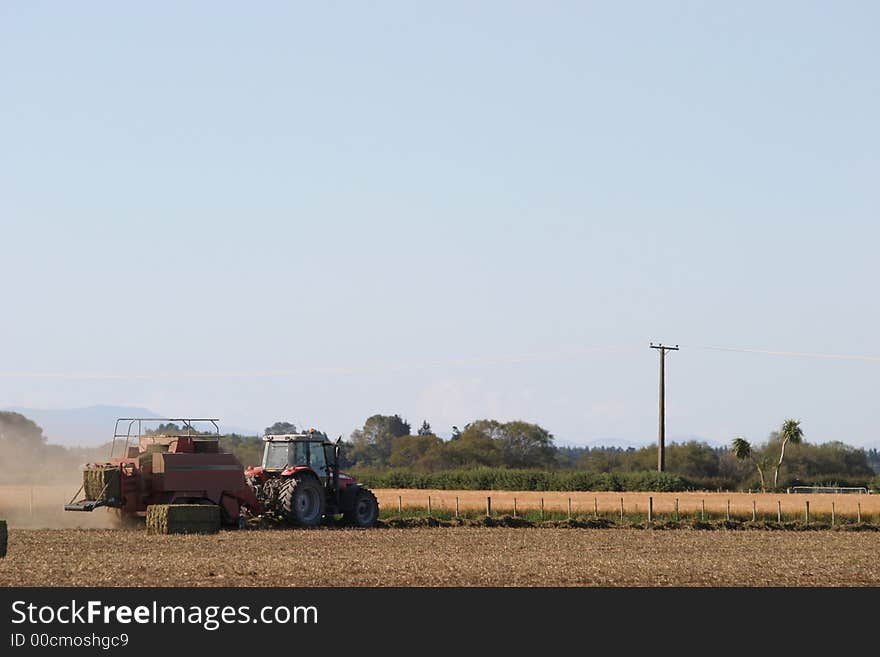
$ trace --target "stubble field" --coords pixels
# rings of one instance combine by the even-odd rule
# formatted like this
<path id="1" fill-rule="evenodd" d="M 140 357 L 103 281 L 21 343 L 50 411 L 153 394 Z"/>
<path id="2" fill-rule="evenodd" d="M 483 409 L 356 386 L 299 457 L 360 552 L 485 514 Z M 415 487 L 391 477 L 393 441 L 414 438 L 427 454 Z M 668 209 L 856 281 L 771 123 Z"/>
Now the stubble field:
<path id="1" fill-rule="evenodd" d="M 8 556 L 0 561 L 0 586 L 511 586 L 875 586 L 880 584 L 880 532 L 697 531 L 693 530 L 592 529 L 440 527 L 436 528 L 352 530 L 329 529 L 307 530 L 230 531 L 211 536 L 147 536 L 140 530 L 12 530 Z"/>

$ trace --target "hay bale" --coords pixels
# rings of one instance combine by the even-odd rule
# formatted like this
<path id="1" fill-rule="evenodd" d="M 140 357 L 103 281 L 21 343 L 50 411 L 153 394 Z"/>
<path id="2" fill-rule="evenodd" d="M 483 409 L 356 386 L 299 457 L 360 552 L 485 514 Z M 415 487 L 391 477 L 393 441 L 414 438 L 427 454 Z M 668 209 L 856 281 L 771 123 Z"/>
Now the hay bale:
<path id="1" fill-rule="evenodd" d="M 0 558 L 5 557 L 7 552 L 7 540 L 8 536 L 7 529 L 7 524 L 5 520 L 0 520 Z"/>
<path id="2" fill-rule="evenodd" d="M 147 507 L 146 525 L 148 534 L 164 534 L 217 533 L 221 527 L 220 506 L 214 505 L 186 504 L 173 504 L 171 505 L 151 505 Z"/>
<path id="3" fill-rule="evenodd" d="M 120 472 L 118 467 L 107 465 L 96 465 L 89 465 L 83 472 L 83 488 L 86 499 L 93 500 L 100 500 L 119 499 L 121 495 L 120 484 Z"/>

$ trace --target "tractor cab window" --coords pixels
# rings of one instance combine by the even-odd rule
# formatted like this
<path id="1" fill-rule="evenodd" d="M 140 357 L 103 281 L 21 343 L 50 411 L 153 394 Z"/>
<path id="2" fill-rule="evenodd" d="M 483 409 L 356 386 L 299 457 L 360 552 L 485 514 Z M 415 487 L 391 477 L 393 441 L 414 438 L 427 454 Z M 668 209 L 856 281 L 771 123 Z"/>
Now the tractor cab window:
<path id="1" fill-rule="evenodd" d="M 283 469 L 287 467 L 288 463 L 288 443 L 267 442 L 264 455 L 264 467 L 267 469 Z"/>
<path id="2" fill-rule="evenodd" d="M 326 468 L 327 464 L 324 451 L 321 444 L 316 442 L 310 443 L 310 465 L 320 477 L 326 476 Z"/>
<path id="3" fill-rule="evenodd" d="M 290 443 L 291 451 L 291 459 L 289 463 L 291 465 L 308 465 L 308 443 L 297 441 Z"/>

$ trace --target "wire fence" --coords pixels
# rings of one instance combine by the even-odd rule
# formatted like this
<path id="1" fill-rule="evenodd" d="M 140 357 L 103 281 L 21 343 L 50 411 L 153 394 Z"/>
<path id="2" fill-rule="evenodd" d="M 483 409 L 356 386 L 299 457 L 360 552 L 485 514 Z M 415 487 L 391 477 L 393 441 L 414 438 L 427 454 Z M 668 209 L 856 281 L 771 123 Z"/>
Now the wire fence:
<path id="1" fill-rule="evenodd" d="M 654 496 L 629 500 L 621 495 L 613 506 L 609 506 L 607 498 L 593 497 L 588 506 L 581 497 L 577 502 L 569 496 L 560 511 L 558 495 L 553 497 L 553 508 L 546 504 L 544 497 L 526 502 L 515 496 L 506 498 L 506 504 L 501 504 L 491 495 L 486 495 L 484 508 L 475 508 L 473 496 L 468 496 L 468 506 L 463 506 L 461 496 L 455 496 L 452 504 L 449 497 L 424 496 L 424 504 L 413 503 L 412 496 L 404 503 L 404 495 L 398 495 L 394 507 L 383 506 L 382 513 L 384 518 L 395 517 L 404 518 L 423 517 L 445 519 L 509 518 L 535 522 L 566 520 L 602 520 L 622 524 L 635 524 L 665 522 L 731 522 L 819 524 L 833 526 L 848 524 L 873 524 L 880 520 L 878 513 L 863 513 L 861 501 L 841 506 L 837 500 L 802 499 L 799 509 L 780 498 L 776 500 L 773 510 L 768 510 L 765 497 L 759 507 L 757 498 L 747 501 L 727 497 L 719 509 L 717 497 L 711 499 L 711 505 L 706 504 L 707 498 L 696 499 L 692 496 L 684 502 L 679 497 L 671 498 L 671 509 L 668 503 L 657 509 Z"/>

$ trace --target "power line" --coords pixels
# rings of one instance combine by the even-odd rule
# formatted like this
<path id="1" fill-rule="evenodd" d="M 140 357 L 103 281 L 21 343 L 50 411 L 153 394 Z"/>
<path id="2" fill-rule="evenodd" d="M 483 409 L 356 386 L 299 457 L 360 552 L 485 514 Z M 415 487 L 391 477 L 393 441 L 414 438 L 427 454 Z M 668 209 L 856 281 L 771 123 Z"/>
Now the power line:
<path id="1" fill-rule="evenodd" d="M 593 353 L 604 353 L 634 351 L 639 348 L 634 345 L 589 347 L 565 351 L 549 352 L 539 352 L 493 357 L 458 358 L 429 361 L 387 362 L 357 367 L 312 367 L 254 370 L 137 372 L 66 372 L 0 371 L 0 379 L 114 380 L 199 379 L 237 379 L 316 375 L 352 375 L 424 370 L 451 367 L 488 366 L 563 360 Z"/>
<path id="2" fill-rule="evenodd" d="M 457 358 L 429 361 L 387 362 L 355 367 L 309 367 L 254 370 L 220 370 L 145 372 L 69 371 L 0 371 L 0 379 L 77 380 L 153 380 L 173 378 L 184 379 L 240 379 L 314 375 L 352 375 L 424 370 L 448 367 L 489 366 L 570 359 L 587 354 L 637 351 L 640 347 L 633 345 L 588 347 L 558 352 L 540 352 L 491 357 Z M 682 345 L 689 349 L 815 359 L 880 363 L 880 356 L 788 351 L 709 345 Z"/>
<path id="3" fill-rule="evenodd" d="M 809 352 L 784 351 L 738 347 L 708 346 L 689 346 L 686 348 L 725 352 L 742 353 L 746 353 L 792 357 L 832 360 L 856 361 L 867 362 L 880 362 L 880 356 L 836 354 Z"/>

